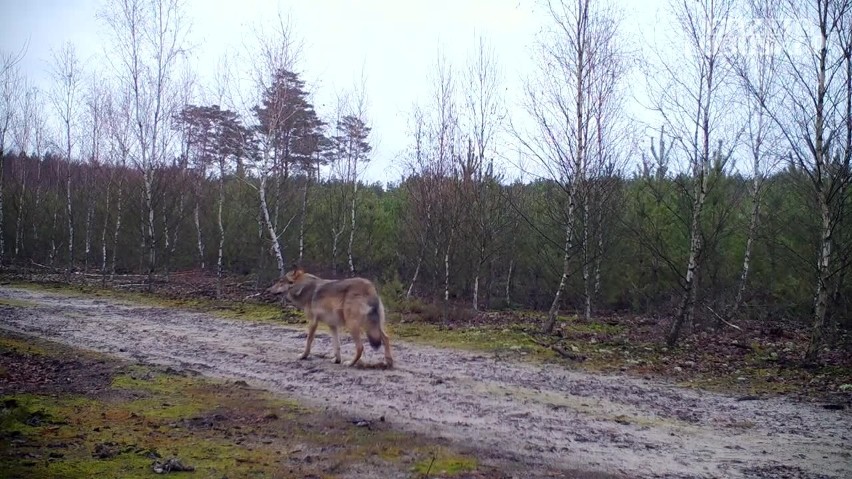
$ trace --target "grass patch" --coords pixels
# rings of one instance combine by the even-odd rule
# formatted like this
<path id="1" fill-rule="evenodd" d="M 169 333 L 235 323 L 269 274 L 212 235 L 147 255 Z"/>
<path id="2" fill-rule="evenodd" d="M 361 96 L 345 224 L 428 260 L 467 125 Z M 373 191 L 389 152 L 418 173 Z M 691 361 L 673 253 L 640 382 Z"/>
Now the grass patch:
<path id="1" fill-rule="evenodd" d="M 442 451 L 433 456 L 422 460 L 416 463 L 412 472 L 425 476 L 439 475 L 444 476 L 451 476 L 469 472 L 475 470 L 477 466 L 477 461 L 472 458 L 453 454 Z"/>
<path id="2" fill-rule="evenodd" d="M 0 336 L 0 350 L 21 354 L 44 355 L 48 355 L 49 351 L 45 348 L 32 342 L 5 336 Z"/>
<path id="3" fill-rule="evenodd" d="M 38 306 L 37 303 L 32 302 L 24 300 L 17 299 L 11 298 L 0 298 L 0 307 L 5 306 L 9 307 L 22 308 L 29 308 Z"/>
<path id="4" fill-rule="evenodd" d="M 394 323 L 389 326 L 389 332 L 399 338 L 439 347 L 449 347 L 471 351 L 502 353 L 512 353 L 532 359 L 544 360 L 556 357 L 554 352 L 532 341 L 522 328 L 496 328 L 487 326 L 450 329 L 436 325 L 416 322 Z"/>

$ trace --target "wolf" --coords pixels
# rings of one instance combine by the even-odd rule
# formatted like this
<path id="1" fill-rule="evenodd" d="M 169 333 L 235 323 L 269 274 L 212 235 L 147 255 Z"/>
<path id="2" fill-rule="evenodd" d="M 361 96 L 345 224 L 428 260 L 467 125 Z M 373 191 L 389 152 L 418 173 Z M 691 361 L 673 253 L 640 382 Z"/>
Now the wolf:
<path id="1" fill-rule="evenodd" d="M 305 272 L 301 267 L 294 265 L 292 269 L 265 291 L 271 294 L 283 294 L 290 303 L 302 309 L 309 320 L 307 340 L 304 352 L 298 359 L 305 359 L 309 357 L 316 330 L 319 322 L 325 323 L 331 331 L 334 349 L 334 363 L 341 363 L 341 356 L 338 330 L 342 325 L 348 329 L 354 341 L 356 349 L 354 358 L 345 364 L 355 366 L 361 358 L 364 349 L 360 332 L 364 330 L 371 346 L 375 351 L 383 344 L 386 367 L 393 367 L 393 360 L 389 338 L 385 330 L 385 313 L 383 304 L 374 284 L 369 280 L 357 277 L 339 280 L 324 279 Z"/>

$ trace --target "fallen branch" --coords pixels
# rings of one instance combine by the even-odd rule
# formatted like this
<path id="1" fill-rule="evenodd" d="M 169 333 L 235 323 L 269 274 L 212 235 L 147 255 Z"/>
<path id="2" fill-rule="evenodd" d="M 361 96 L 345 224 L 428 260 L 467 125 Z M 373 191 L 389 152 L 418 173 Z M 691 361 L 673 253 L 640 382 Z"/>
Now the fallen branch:
<path id="1" fill-rule="evenodd" d="M 739 331 L 743 330 L 738 326 L 729 322 L 722 317 L 722 316 L 717 313 L 708 305 L 706 305 L 706 308 L 712 313 L 723 323 Z"/>
<path id="2" fill-rule="evenodd" d="M 585 360 L 587 358 L 585 356 L 571 352 L 566 350 L 560 346 L 555 342 L 550 344 L 538 340 L 526 333 L 524 334 L 527 338 L 536 344 L 549 349 L 555 352 L 561 356 L 565 358 L 580 362 Z"/>
<path id="3" fill-rule="evenodd" d="M 30 260 L 32 265 L 45 269 L 47 269 L 55 271 L 62 271 L 61 269 L 51 266 L 45 265 L 38 263 L 33 260 Z"/>

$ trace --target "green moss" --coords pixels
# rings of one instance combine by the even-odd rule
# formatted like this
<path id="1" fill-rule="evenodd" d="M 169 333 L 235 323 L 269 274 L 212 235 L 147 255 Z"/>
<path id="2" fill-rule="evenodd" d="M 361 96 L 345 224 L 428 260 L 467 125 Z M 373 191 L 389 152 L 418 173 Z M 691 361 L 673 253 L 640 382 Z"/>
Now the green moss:
<path id="1" fill-rule="evenodd" d="M 477 461 L 473 458 L 462 456 L 442 453 L 422 460 L 416 463 L 413 469 L 414 472 L 423 475 L 436 475 L 449 476 L 472 471 L 477 468 Z"/>
<path id="2" fill-rule="evenodd" d="M 567 332 L 600 334 L 613 335 L 623 332 L 626 328 L 622 325 L 614 324 L 610 324 L 602 322 L 592 321 L 594 322 L 585 322 L 581 323 L 577 322 L 572 322 L 564 326 L 564 328 Z"/>
<path id="3" fill-rule="evenodd" d="M 23 300 L 11 298 L 0 298 L 0 306 L 5 306 L 19 308 L 29 308 L 38 306 L 38 304 L 30 301 Z"/>
<path id="4" fill-rule="evenodd" d="M 410 340 L 439 347 L 449 347 L 473 351 L 496 352 L 512 352 L 533 359 L 547 359 L 555 357 L 553 352 L 533 342 L 523 330 L 514 328 L 473 327 L 469 328 L 448 329 L 429 324 L 417 323 L 397 323 L 389 326 L 389 333 L 403 339 Z"/>
<path id="5" fill-rule="evenodd" d="M 23 354 L 39 355 L 41 356 L 50 354 L 48 350 L 40 344 L 37 344 L 31 341 L 27 341 L 4 336 L 0 336 L 0 351 L 9 352 L 15 352 Z"/>

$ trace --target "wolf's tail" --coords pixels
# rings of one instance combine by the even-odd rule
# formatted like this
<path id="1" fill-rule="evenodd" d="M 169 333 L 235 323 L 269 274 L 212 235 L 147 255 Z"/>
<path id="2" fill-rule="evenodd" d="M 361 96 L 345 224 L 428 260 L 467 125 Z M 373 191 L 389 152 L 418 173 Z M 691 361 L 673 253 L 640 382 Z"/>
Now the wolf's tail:
<path id="1" fill-rule="evenodd" d="M 382 344 L 382 328 L 384 321 L 384 310 L 381 300 L 377 297 L 373 297 L 368 300 L 367 305 L 369 309 L 367 313 L 368 318 L 367 327 L 367 335 L 369 343 L 373 349 L 378 349 Z"/>

